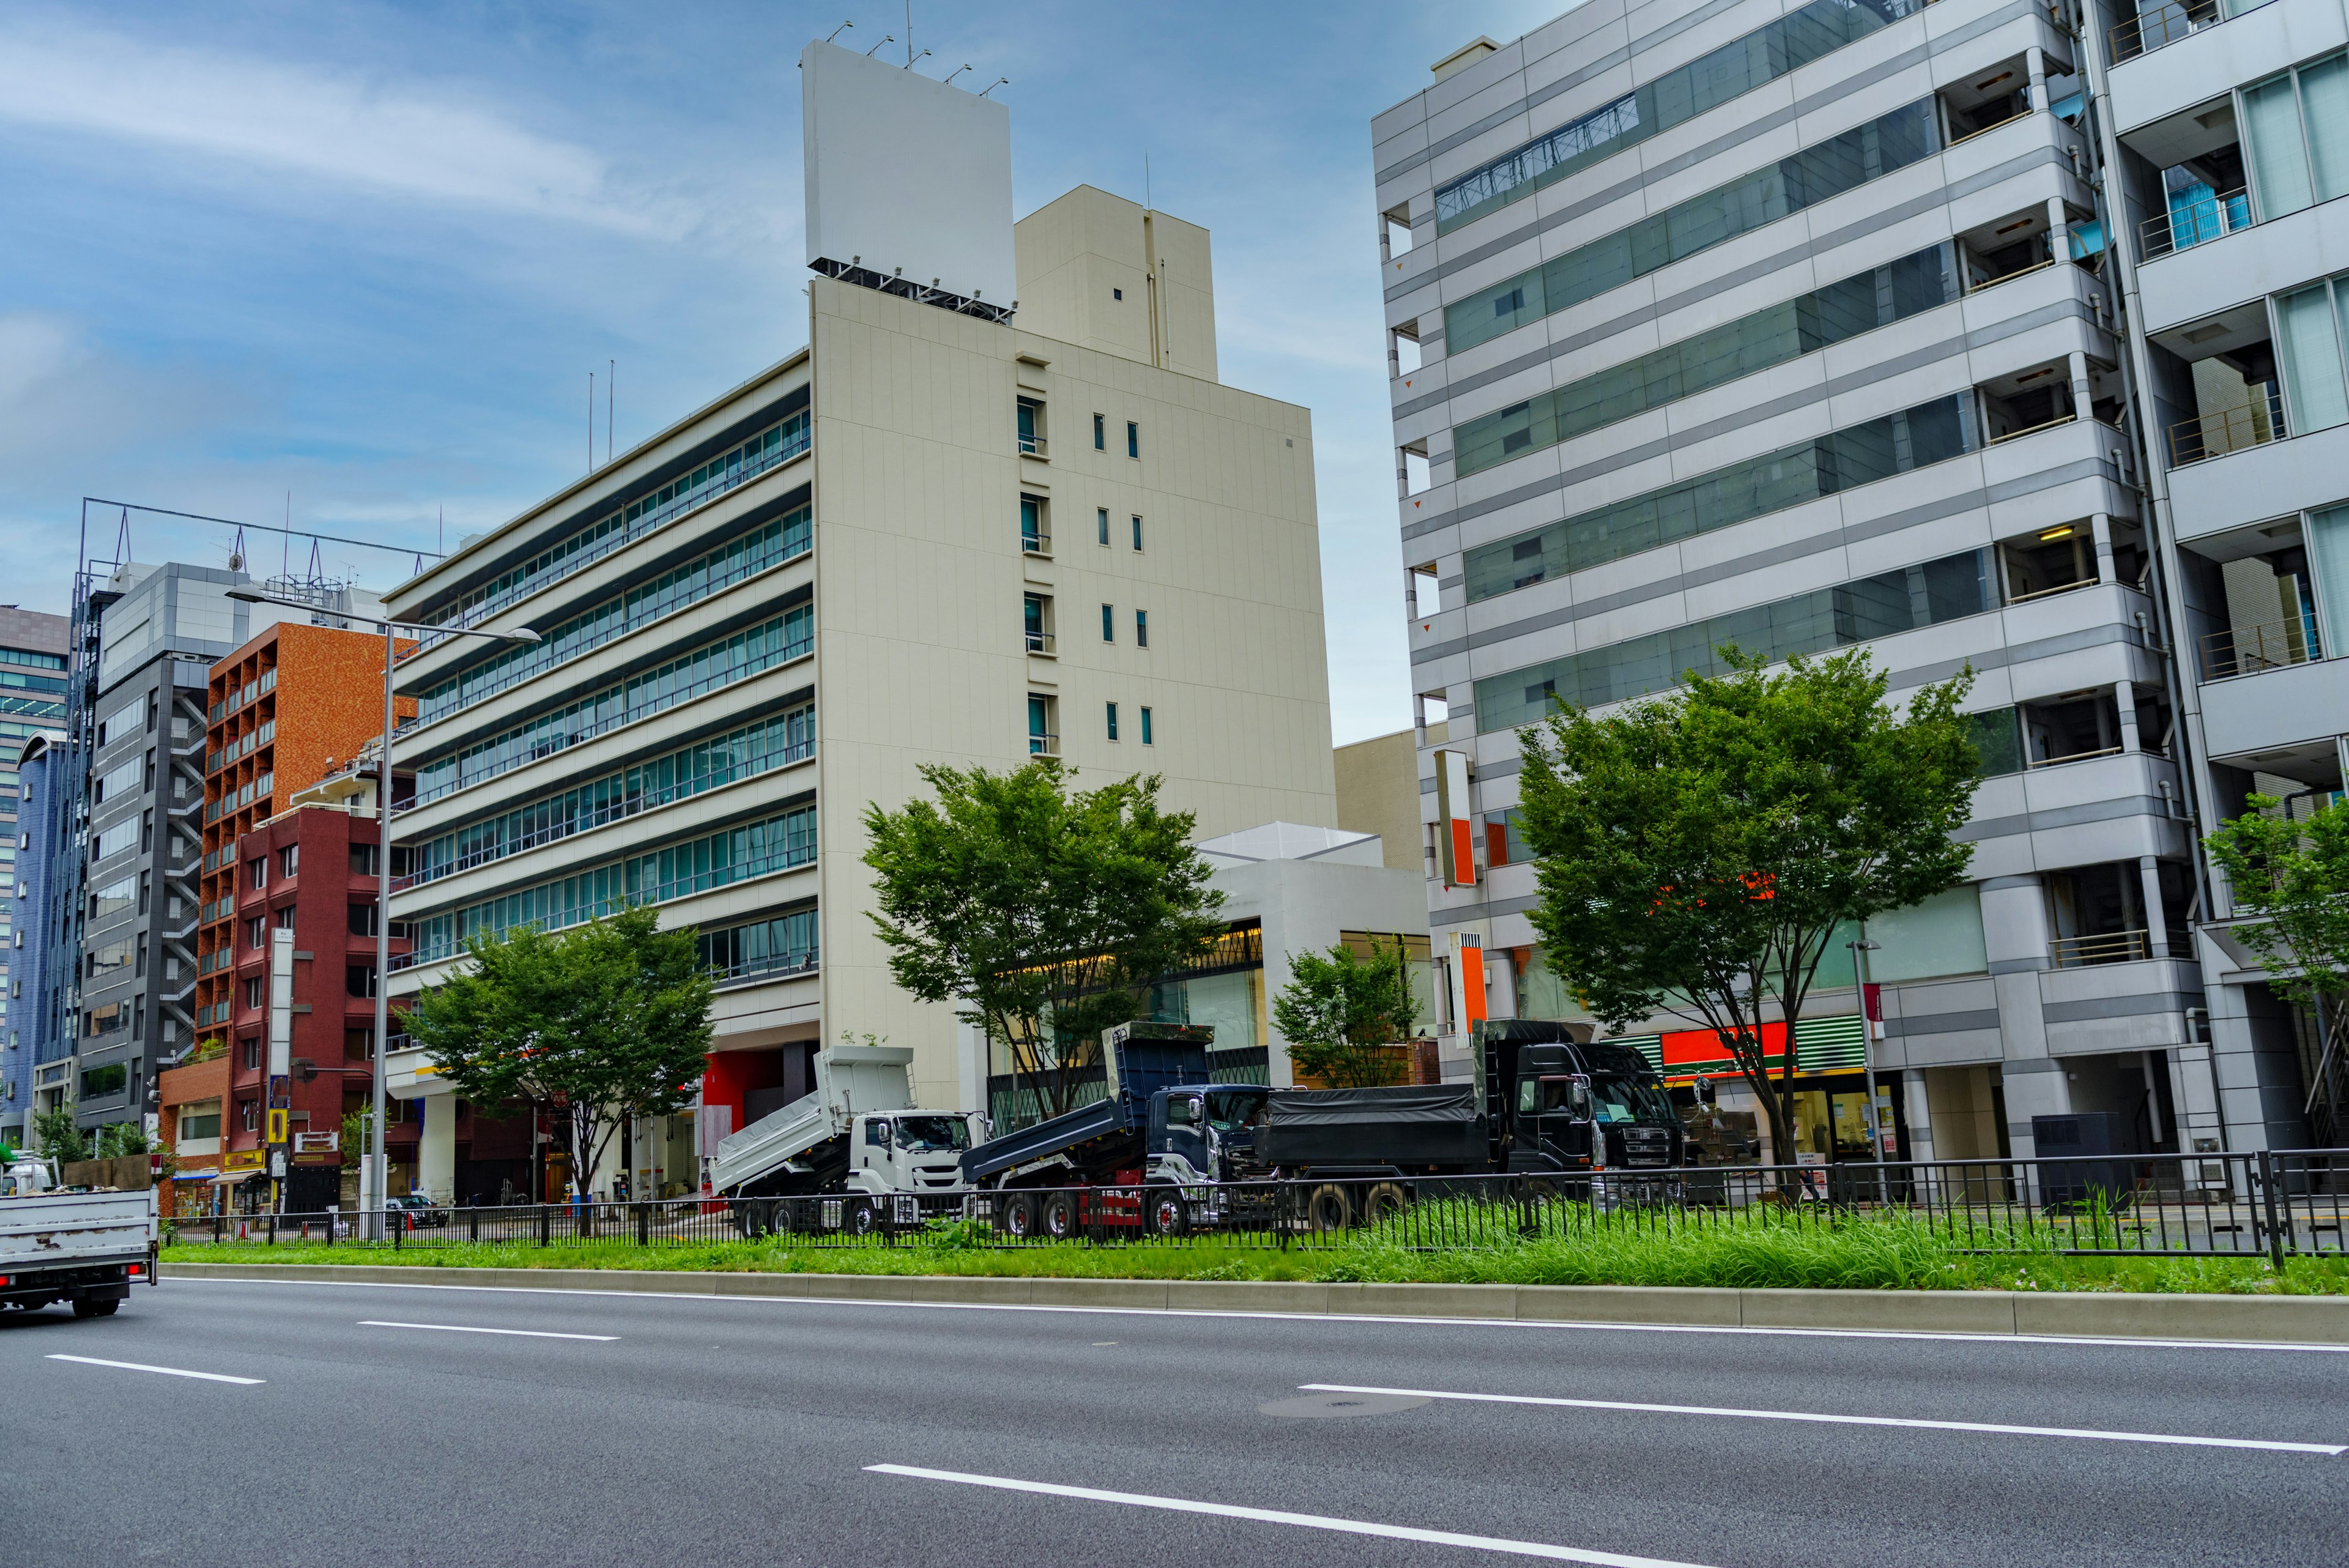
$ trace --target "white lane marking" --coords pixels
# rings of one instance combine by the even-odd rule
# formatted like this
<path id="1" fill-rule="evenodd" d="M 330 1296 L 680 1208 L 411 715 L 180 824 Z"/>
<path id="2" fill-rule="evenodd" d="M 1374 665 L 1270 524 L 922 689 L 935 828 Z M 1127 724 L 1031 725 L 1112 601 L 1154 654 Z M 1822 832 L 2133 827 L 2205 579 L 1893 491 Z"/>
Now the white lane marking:
<path id="1" fill-rule="evenodd" d="M 864 1467 L 867 1471 L 929 1480 L 1190 1513 L 1212 1515 L 1352 1534 L 1451 1546 L 1611 1568 L 1704 1568 L 1699 1564 L 1537 1542 L 1264 1509 L 889 1464 Z"/>
<path id="2" fill-rule="evenodd" d="M 2280 1352 L 2349 1355 L 2349 1344 L 2175 1339 L 1938 1331 L 1873 1330 L 1630 1323 L 1206 1309 L 892 1301 L 884 1299 L 737 1295 L 698 1292 L 530 1287 L 379 1281 L 264 1280 L 246 1277 L 166 1276 L 171 1282 L 450 1291 L 827 1307 L 857 1306 L 922 1310 L 1030 1313 L 1305 1322 L 1320 1324 L 1358 1324 L 1673 1334 L 1834 1338 L 2114 1348 Z"/>
<path id="3" fill-rule="evenodd" d="M 2349 1445 L 2339 1445 L 1930 1419 L 1689 1406 L 1564 1397 L 1454 1392 L 1316 1383 L 1298 1386 L 1307 1391 L 1413 1397 L 1440 1400 L 1746 1418 L 1793 1422 L 1930 1429 L 2006 1435 L 2317 1454 L 2337 1457 L 2349 1450 Z"/>
<path id="4" fill-rule="evenodd" d="M 373 1320 L 360 1320 L 357 1325 L 404 1329 L 601 1342 L 616 1342 L 619 1336 L 543 1331 L 529 1331 L 502 1328 Z"/>
<path id="5" fill-rule="evenodd" d="M 256 1386 L 266 1380 L 121 1361 L 60 1354 L 50 1354 L 45 1358 L 67 1362 L 243 1386 Z"/>

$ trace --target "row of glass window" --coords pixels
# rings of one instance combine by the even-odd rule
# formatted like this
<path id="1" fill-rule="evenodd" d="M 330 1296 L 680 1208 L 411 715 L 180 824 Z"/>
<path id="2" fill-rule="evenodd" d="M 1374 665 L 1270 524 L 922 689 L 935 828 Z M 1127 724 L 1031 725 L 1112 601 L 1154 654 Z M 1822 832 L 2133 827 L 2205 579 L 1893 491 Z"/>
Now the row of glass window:
<path id="1" fill-rule="evenodd" d="M 817 909 L 812 906 L 765 919 L 699 933 L 698 945 L 701 961 L 720 978 L 740 978 L 757 974 L 814 969 L 820 957 Z"/>
<path id="2" fill-rule="evenodd" d="M 1456 354 L 1918 161 L 1940 151 L 1939 118 L 1930 98 L 1900 109 L 1561 254 L 1537 267 L 1445 306 L 1445 352 Z"/>
<path id="3" fill-rule="evenodd" d="M 808 758 L 814 750 L 813 705 L 806 704 L 610 774 L 554 796 L 443 835 L 417 847 L 412 885 L 423 883 L 553 842 Z"/>
<path id="4" fill-rule="evenodd" d="M 0 661 L 60 671 L 66 670 L 68 667 L 66 657 L 60 654 L 26 649 L 13 647 L 0 646 Z"/>
<path id="5" fill-rule="evenodd" d="M 1802 356 L 1955 300 L 1962 291 L 1953 244 L 1948 241 L 1789 300 L 1784 301 L 1454 428 L 1454 470 L 1461 478 Z"/>
<path id="6" fill-rule="evenodd" d="M 808 450 L 810 419 L 804 409 L 657 490 L 590 523 L 513 568 L 431 612 L 436 623 L 471 626 L 498 609 L 600 558 L 673 518 Z"/>
<path id="7" fill-rule="evenodd" d="M 1973 399 L 1961 392 L 1739 462 L 1465 552 L 1465 597 L 1472 603 L 1690 537 L 1726 527 L 1971 452 L 1982 444 Z"/>
<path id="8" fill-rule="evenodd" d="M 416 801 L 419 805 L 543 757 L 812 651 L 812 607 L 803 604 L 757 626 L 701 648 L 474 745 L 420 765 L 416 775 Z"/>
<path id="9" fill-rule="evenodd" d="M 1557 702 L 1588 708 L 1644 696 L 1675 686 L 1687 670 L 1716 675 L 1727 670 L 1720 650 L 1729 646 L 1775 661 L 1798 654 L 1815 653 L 1988 611 L 1998 605 L 1990 548 L 1978 549 L 1745 608 L 1477 680 L 1473 691 L 1479 732 L 1515 729 L 1547 717 Z"/>
<path id="10" fill-rule="evenodd" d="M 816 852 L 816 808 L 811 805 L 761 821 L 620 861 L 418 921 L 415 962 L 429 961 L 453 955 L 475 931 L 495 935 L 523 926 L 552 931 L 605 917 L 636 905 L 666 901 L 812 862 Z"/>
<path id="11" fill-rule="evenodd" d="M 1771 81 L 1922 10 L 1928 0 L 1816 0 L 1674 70 L 1435 191 L 1437 233 L 1444 234 Z"/>
<path id="12" fill-rule="evenodd" d="M 501 691 L 805 552 L 810 548 L 812 510 L 805 506 L 557 625 L 533 644 L 512 645 L 419 695 L 419 722 L 428 722 Z"/>

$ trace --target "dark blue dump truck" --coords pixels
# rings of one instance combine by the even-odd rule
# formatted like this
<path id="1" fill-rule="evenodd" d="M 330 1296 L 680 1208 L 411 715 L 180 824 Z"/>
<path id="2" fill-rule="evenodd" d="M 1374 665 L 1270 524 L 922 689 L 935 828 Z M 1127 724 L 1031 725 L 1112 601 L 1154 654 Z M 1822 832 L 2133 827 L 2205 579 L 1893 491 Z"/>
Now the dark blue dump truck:
<path id="1" fill-rule="evenodd" d="M 1629 1046 L 1580 1040 L 1570 1024 L 1503 1020 L 1478 1027 L 1471 1083 L 1309 1091 L 1194 1082 L 1170 1085 L 1154 1096 L 1150 1115 L 1143 1225 L 1156 1234 L 1237 1223 L 1295 1222 L 1322 1231 L 1378 1219 L 1423 1197 L 1463 1189 L 1456 1179 L 1519 1173 L 1566 1190 L 1591 1190 L 1588 1179 L 1603 1176 L 1619 1196 L 1636 1173 L 1671 1171 L 1687 1158 L 1681 1119 L 1648 1060 Z"/>
<path id="2" fill-rule="evenodd" d="M 961 1158 L 963 1181 L 978 1190 L 973 1201 L 975 1214 L 1013 1236 L 1072 1237 L 1088 1231 L 1138 1229 L 1152 1106 L 1172 1086 L 1206 1082 L 1212 1028 L 1134 1022 L 1107 1030 L 1102 1040 L 1107 1094 L 1089 1105 L 973 1147 Z"/>

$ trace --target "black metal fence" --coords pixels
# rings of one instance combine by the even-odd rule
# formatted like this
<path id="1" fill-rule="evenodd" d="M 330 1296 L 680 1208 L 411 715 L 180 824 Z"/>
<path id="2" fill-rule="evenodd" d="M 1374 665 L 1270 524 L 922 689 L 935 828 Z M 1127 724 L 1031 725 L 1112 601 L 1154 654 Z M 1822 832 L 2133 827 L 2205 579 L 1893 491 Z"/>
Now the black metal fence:
<path id="1" fill-rule="evenodd" d="M 1045 1242 L 1327 1248 L 1371 1241 L 1418 1251 L 1468 1250 L 1639 1231 L 1670 1235 L 1743 1226 L 1918 1226 L 1941 1244 L 1969 1252 L 2267 1257 L 2280 1267 L 2287 1257 L 2341 1253 L 2349 1200 L 2349 1149 L 2251 1153 L 1613 1170 L 1587 1174 L 1476 1176 L 1416 1175 L 1197 1185 L 1102 1186 L 995 1191 L 732 1199 L 209 1217 L 166 1221 L 169 1238 L 179 1242 L 308 1243 L 397 1249 L 599 1243 L 648 1247 L 768 1240 L 816 1247 L 1016 1247 Z"/>

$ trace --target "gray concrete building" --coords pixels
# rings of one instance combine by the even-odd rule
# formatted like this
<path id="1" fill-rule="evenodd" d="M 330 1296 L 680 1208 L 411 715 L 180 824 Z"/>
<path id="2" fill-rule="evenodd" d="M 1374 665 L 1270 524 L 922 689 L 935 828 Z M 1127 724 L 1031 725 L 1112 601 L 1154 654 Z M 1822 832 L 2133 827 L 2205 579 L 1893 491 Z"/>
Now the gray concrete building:
<path id="1" fill-rule="evenodd" d="M 65 730 L 68 623 L 66 618 L 0 605 L 0 1141 L 24 1145 L 44 993 L 41 979 L 45 929 L 34 887 L 46 821 L 47 746 Z"/>
<path id="2" fill-rule="evenodd" d="M 2227 786 L 2200 762 L 2196 659 L 2233 567 L 2181 565 L 2171 512 L 2162 489 L 2166 433 L 2207 380 L 2214 427 L 2277 430 L 2253 355 L 2226 377 L 2149 366 L 2131 251 L 2189 148 L 2176 128 L 2227 100 L 2223 77 L 2117 116 L 2100 95 L 2106 18 L 2084 46 L 2075 10 L 2006 0 L 1593 1 L 1506 45 L 1482 38 L 1437 65 L 1432 82 L 1372 122 L 1414 701 L 1452 738 L 1421 745 L 1436 948 L 1467 940 L 1494 1014 L 1571 1014 L 1527 924 L 1533 875 L 1511 830 L 1520 727 L 1560 700 L 1599 708 L 1661 691 L 1727 643 L 1780 657 L 1865 644 L 1900 695 L 1970 665 L 1986 777 L 1963 835 L 1976 848 L 1966 886 L 1868 928 L 1886 1017 L 1875 1057 L 1898 1147 L 1920 1157 L 2030 1156 L 2033 1116 L 2111 1109 L 2146 1150 L 2303 1145 L 2300 1079 L 2283 1020 L 2236 1027 L 2266 1006 L 2256 985 L 2207 987 L 2216 938 L 2193 934 L 2214 909 L 2197 843 Z M 1839 936 L 1812 1011 L 1794 1030 L 1802 1155 L 1865 1157 L 1857 990 Z M 2237 281 L 2178 287 L 2168 332 L 2218 356 L 2247 330 L 2185 303 L 2245 293 Z M 1664 1018 L 1642 1042 L 1672 1075 L 1711 1070 L 1719 1048 Z M 2337 787 L 2338 699 L 2279 701 L 2323 732 L 2307 787 Z M 2233 483 L 2228 505 L 2240 553 L 2283 503 Z M 2282 734 L 2224 743 L 2252 770 L 2284 774 Z M 2113 123 L 2172 125 L 2171 140 L 2116 153 Z M 2116 159 L 2138 204 L 2117 222 L 2104 208 Z M 2242 613 L 2274 622 L 2278 587 L 2247 583 Z"/>

